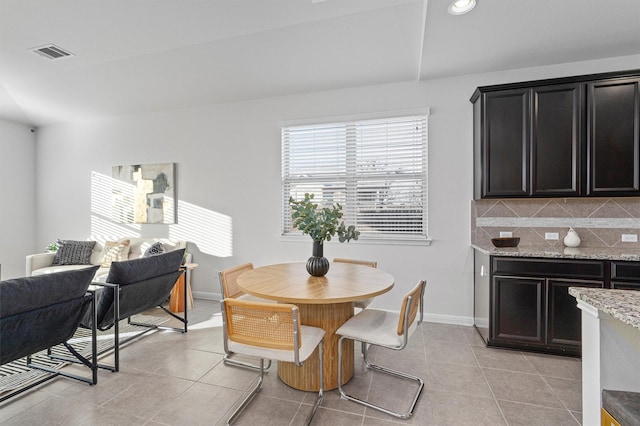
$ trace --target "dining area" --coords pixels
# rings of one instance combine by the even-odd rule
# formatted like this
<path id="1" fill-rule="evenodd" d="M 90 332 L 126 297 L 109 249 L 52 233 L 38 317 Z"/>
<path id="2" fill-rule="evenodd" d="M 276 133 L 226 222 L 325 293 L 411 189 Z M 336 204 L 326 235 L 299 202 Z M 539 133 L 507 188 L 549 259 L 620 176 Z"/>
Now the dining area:
<path id="1" fill-rule="evenodd" d="M 528 424 L 521 419 L 537 419 L 543 424 L 580 424 L 580 359 L 506 350 L 486 347 L 474 327 L 433 321 L 429 313 L 425 311 L 425 319 L 410 336 L 407 346 L 400 352 L 371 344 L 367 353 L 369 361 L 421 377 L 425 384 L 412 416 L 403 421 L 386 413 L 342 398 L 339 389 L 327 390 L 313 418 L 313 426 L 410 424 L 435 425 L 450 424 L 503 425 Z M 194 309 L 189 312 L 189 333 L 152 333 L 121 352 L 122 373 L 100 372 L 100 386 L 91 386 L 62 379 L 44 384 L 41 392 L 30 392 L 10 406 L 0 404 L 0 425 L 31 424 L 104 424 L 107 418 L 113 424 L 158 424 L 173 425 L 198 424 L 225 425 L 255 384 L 259 369 L 239 368 L 227 362 L 223 339 L 221 300 L 199 298 L 196 294 Z M 303 425 L 311 413 L 318 397 L 318 392 L 296 390 L 278 378 L 277 359 L 267 371 L 269 361 L 265 360 L 265 374 L 261 389 L 237 418 L 233 425 Z M 386 375 L 367 367 L 358 342 L 354 347 L 354 372 L 350 380 L 342 386 L 344 393 L 394 409 L 404 410 L 409 408 L 419 385 Z M 377 297 L 387 297 L 399 293 L 398 302 L 413 283 L 393 273 L 395 283 L 392 290 Z M 259 359 L 232 352 L 230 360 L 245 361 L 259 367 Z M 438 284 L 429 280 L 425 301 L 431 300 Z M 367 308 L 370 312 L 384 301 L 375 299 Z M 303 328 L 302 345 L 310 341 Z M 306 362 L 317 358 L 317 352 L 310 355 Z M 385 270 L 387 263 L 381 264 L 380 269 Z M 354 308 L 354 314 L 359 315 L 359 308 Z"/>
<path id="2" fill-rule="evenodd" d="M 311 275 L 305 262 L 292 262 L 266 265 L 254 268 L 250 262 L 219 271 L 219 277 L 223 299 L 221 303 L 225 354 L 224 363 L 229 366 L 255 370 L 259 374 L 255 386 L 227 420 L 230 425 L 246 410 L 250 410 L 250 402 L 260 390 L 265 374 L 269 371 L 272 361 L 277 361 L 277 379 L 292 389 L 315 394 L 315 402 L 306 418 L 306 424 L 310 424 L 322 401 L 324 392 L 337 389 L 342 399 L 377 410 L 397 419 L 407 419 L 412 415 L 424 387 L 422 378 L 374 364 L 368 358 L 368 350 L 372 345 L 400 351 L 406 347 L 410 336 L 422 320 L 425 281 L 421 280 L 399 301 L 397 311 L 392 312 L 374 309 L 369 306 L 375 297 L 391 291 L 395 284 L 394 276 L 378 267 L 376 262 L 351 259 L 332 259 L 326 273 L 320 277 Z M 367 369 L 379 374 L 385 374 L 412 384 L 413 396 L 402 407 L 386 407 L 384 401 L 369 401 L 349 394 L 343 388 L 354 376 L 355 357 L 362 357 Z M 241 355 L 255 359 L 255 363 L 233 359 Z"/>

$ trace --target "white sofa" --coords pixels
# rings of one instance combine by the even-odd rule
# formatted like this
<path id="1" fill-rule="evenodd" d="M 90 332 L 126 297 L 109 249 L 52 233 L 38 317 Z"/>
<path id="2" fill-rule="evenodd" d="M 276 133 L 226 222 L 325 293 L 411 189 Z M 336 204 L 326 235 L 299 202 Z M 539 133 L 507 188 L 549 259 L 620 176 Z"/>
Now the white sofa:
<path id="1" fill-rule="evenodd" d="M 164 245 L 165 252 L 172 251 L 177 249 L 186 248 L 187 242 L 180 240 L 175 240 L 159 238 L 134 238 L 122 237 L 118 238 L 100 237 L 93 237 L 86 239 L 89 241 L 96 241 L 90 260 L 91 265 L 100 265 L 102 261 L 103 248 L 106 241 L 117 241 L 130 240 L 129 248 L 128 260 L 141 257 L 147 249 L 155 242 L 160 242 Z M 76 269 L 86 268 L 88 265 L 52 265 L 56 254 L 53 252 L 37 253 L 26 257 L 26 277 L 71 270 Z M 110 268 L 101 266 L 95 274 L 93 281 L 102 282 L 106 280 Z M 186 261 L 191 261 L 188 257 Z"/>

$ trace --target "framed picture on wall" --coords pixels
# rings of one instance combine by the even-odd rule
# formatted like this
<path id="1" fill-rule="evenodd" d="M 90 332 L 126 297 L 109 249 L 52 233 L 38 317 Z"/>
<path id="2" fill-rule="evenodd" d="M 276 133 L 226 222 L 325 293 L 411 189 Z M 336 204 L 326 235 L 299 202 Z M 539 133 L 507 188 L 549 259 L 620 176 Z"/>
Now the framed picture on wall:
<path id="1" fill-rule="evenodd" d="M 141 164 L 117 166 L 112 166 L 112 220 L 118 223 L 141 224 L 176 224 L 175 175 L 175 163 L 158 163 L 156 164 Z"/>

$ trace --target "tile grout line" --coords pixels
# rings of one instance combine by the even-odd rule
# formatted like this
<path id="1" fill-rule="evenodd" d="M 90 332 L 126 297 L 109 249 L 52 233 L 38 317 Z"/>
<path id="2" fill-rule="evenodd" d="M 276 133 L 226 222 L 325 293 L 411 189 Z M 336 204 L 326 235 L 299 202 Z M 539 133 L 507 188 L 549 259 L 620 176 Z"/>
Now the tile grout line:
<path id="1" fill-rule="evenodd" d="M 540 374 L 540 376 L 545 383 L 551 390 L 558 400 L 562 403 L 565 408 L 569 413 L 578 423 L 578 425 L 582 423 L 576 419 L 573 413 L 569 408 L 565 402 L 559 397 L 558 392 L 553 388 L 542 374 Z M 552 377 L 554 376 L 549 376 Z M 567 379 L 570 380 L 572 379 Z"/>
<path id="2" fill-rule="evenodd" d="M 494 401 L 505 423 L 505 425 L 509 426 L 509 422 L 508 422 L 500 404 L 499 404 L 492 387 L 491 386 L 488 381 L 484 370 L 480 364 L 477 356 L 474 350 L 470 347 L 472 353 L 477 363 L 483 378 L 486 384 L 490 391 Z"/>
<path id="3" fill-rule="evenodd" d="M 568 412 L 570 416 L 580 424 L 582 423 L 577 420 L 575 416 L 558 395 L 558 393 L 551 386 L 547 381 L 542 373 L 530 359 L 528 358 L 526 353 L 518 352 L 522 355 L 533 368 L 536 373 L 532 373 L 517 371 L 512 371 L 519 374 L 528 374 L 540 377 L 544 383 L 548 386 L 552 393 L 558 400 L 564 408 L 551 407 L 543 405 L 535 404 L 528 402 L 514 401 L 501 399 L 501 400 L 496 399 L 496 401 L 502 401 L 542 408 L 545 409 L 551 409 L 560 410 Z M 546 377 L 562 379 L 571 380 L 564 377 L 548 376 Z M 509 370 L 505 370 L 489 367 L 485 368 L 502 371 L 507 371 L 512 372 Z M 484 375 L 484 368 L 482 368 L 483 372 Z"/>

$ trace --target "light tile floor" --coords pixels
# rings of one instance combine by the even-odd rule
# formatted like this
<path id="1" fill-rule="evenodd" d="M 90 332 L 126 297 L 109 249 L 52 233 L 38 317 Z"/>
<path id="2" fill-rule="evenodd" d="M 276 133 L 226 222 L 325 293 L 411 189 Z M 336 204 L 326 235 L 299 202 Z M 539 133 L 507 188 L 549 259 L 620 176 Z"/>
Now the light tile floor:
<path id="1" fill-rule="evenodd" d="M 227 417 L 256 378 L 256 373 L 241 368 L 224 365 L 219 302 L 196 299 L 196 308 L 190 312 L 190 328 L 188 333 L 158 332 L 145 336 L 121 349 L 121 372 L 100 371 L 98 386 L 90 386 L 63 378 L 57 378 L 38 388 L 0 405 L 0 425 L 225 425 Z M 413 417 L 404 421 L 341 399 L 336 391 L 325 392 L 324 402 L 314 418 L 314 425 L 386 425 L 401 423 L 423 425 L 576 425 L 581 421 L 581 363 L 579 359 L 485 348 L 474 328 L 425 322 L 412 337 L 408 348 L 400 352 L 372 349 L 371 360 L 424 377 L 426 385 Z M 237 421 L 236 425 L 301 425 L 309 412 L 316 394 L 293 390 L 278 381 L 275 366 L 266 376 L 264 387 Z M 346 387 L 354 395 L 384 402 L 397 410 L 406 410 L 413 386 L 365 369 L 360 355 L 356 352 L 356 374 Z"/>

